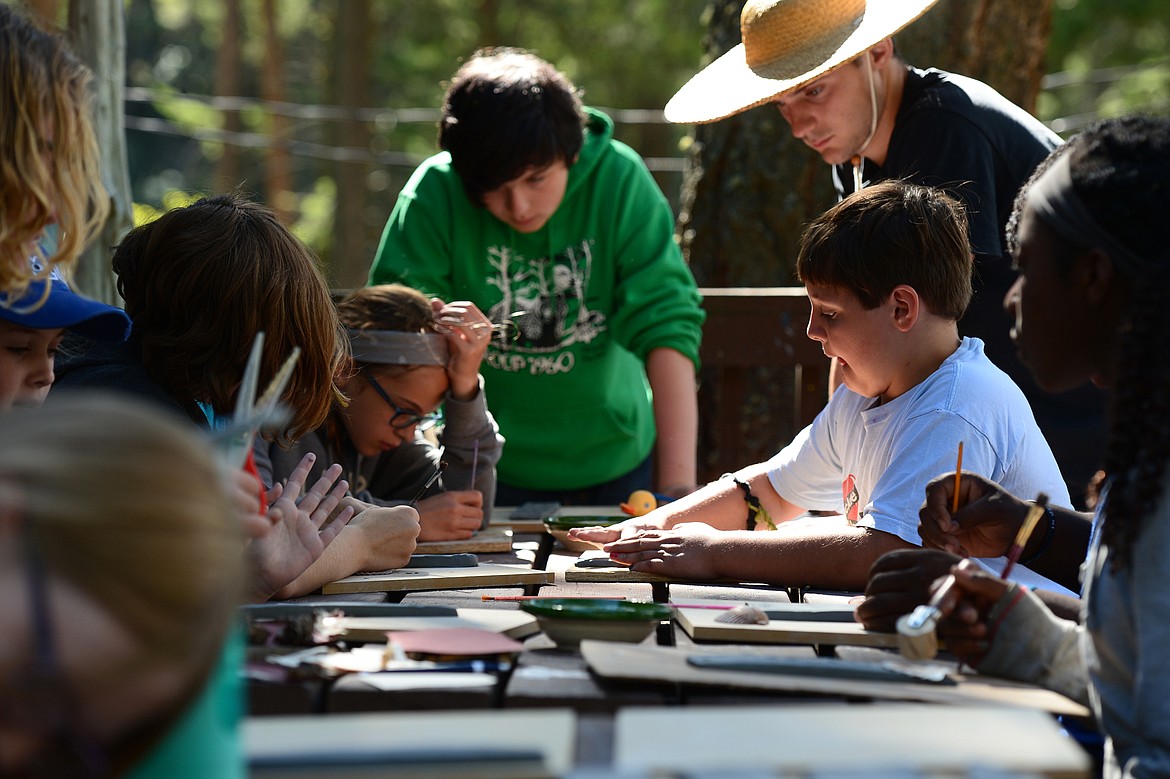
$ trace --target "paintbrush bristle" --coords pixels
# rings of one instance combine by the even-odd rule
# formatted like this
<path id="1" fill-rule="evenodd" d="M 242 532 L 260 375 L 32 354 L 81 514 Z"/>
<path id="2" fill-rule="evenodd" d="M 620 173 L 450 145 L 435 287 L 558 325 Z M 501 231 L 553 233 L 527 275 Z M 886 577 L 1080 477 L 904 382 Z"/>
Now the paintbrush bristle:
<path id="1" fill-rule="evenodd" d="M 926 660 L 934 658 L 938 651 L 938 642 L 936 633 L 938 610 L 927 605 L 921 605 L 909 614 L 902 615 L 896 623 L 898 650 L 903 657 L 914 660 Z"/>

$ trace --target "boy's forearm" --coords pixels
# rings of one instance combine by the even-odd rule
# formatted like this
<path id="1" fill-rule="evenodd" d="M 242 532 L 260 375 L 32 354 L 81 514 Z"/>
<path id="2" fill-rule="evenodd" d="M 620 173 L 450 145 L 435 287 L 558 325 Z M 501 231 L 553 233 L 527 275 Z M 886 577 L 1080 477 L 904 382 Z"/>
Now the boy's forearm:
<path id="1" fill-rule="evenodd" d="M 720 548 L 715 565 L 723 578 L 745 581 L 758 581 L 780 586 L 810 586 L 816 588 L 864 592 L 870 568 L 878 558 L 889 551 L 917 548 L 893 534 L 862 528 L 841 528 L 836 526 L 820 530 L 803 527 L 797 532 L 790 532 L 782 524 L 777 531 L 729 533 L 718 541 Z"/>
<path id="2" fill-rule="evenodd" d="M 745 494 L 732 478 L 721 478 L 700 488 L 693 493 L 670 503 L 647 517 L 653 518 L 658 526 L 665 528 L 688 522 L 701 522 L 721 530 L 741 530 L 747 527 L 748 505 Z M 748 486 L 775 522 L 780 523 L 798 515 L 805 510 L 790 503 L 777 494 L 768 479 L 766 463 L 759 463 L 736 472 L 736 478 Z"/>

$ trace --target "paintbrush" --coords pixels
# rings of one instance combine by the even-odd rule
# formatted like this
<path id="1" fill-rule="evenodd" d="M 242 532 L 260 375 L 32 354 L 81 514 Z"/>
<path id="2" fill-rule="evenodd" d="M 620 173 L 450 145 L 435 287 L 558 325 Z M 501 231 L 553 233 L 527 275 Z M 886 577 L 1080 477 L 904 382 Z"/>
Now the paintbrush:
<path id="1" fill-rule="evenodd" d="M 430 488 L 440 477 L 447 466 L 447 461 L 440 461 L 434 473 L 420 489 L 411 500 L 408 505 L 413 508 Z"/>
<path id="2" fill-rule="evenodd" d="M 930 660 L 937 654 L 938 646 L 936 631 L 937 622 L 941 614 L 940 605 L 955 584 L 955 575 L 950 573 L 927 604 L 920 605 L 910 613 L 899 617 L 896 623 L 897 641 L 900 654 L 908 659 L 919 660 Z"/>
<path id="3" fill-rule="evenodd" d="M 939 606 L 956 581 L 953 574 L 948 576 L 929 602 L 918 606 L 909 614 L 901 616 L 896 623 L 899 650 L 902 655 L 911 659 L 931 659 L 937 654 L 938 646 L 936 632 L 937 621 L 940 615 Z M 958 512 L 964 443 L 959 441 L 952 497 L 952 515 Z"/>
<path id="4" fill-rule="evenodd" d="M 475 489 L 476 482 L 478 461 L 479 441 L 477 438 L 473 444 L 473 460 L 471 472 L 470 487 L 471 491 Z"/>
<path id="5" fill-rule="evenodd" d="M 918 606 L 913 612 L 899 618 L 896 623 L 899 652 L 908 659 L 931 659 L 937 654 L 938 644 L 936 632 L 937 622 L 941 615 L 939 606 L 955 584 L 955 575 L 949 574 L 928 604 Z M 1045 511 L 1048 499 L 1047 494 L 1039 493 L 1036 500 L 1030 509 L 1008 553 L 1008 561 L 1000 577 L 1006 580 L 1019 557 L 1033 529 Z"/>
<path id="6" fill-rule="evenodd" d="M 1007 561 L 1001 575 L 1002 579 L 1007 579 L 1022 553 L 1023 549 L 1040 518 L 1046 511 L 1048 499 L 1046 493 L 1039 493 L 1033 504 L 1030 508 L 1007 554 Z"/>

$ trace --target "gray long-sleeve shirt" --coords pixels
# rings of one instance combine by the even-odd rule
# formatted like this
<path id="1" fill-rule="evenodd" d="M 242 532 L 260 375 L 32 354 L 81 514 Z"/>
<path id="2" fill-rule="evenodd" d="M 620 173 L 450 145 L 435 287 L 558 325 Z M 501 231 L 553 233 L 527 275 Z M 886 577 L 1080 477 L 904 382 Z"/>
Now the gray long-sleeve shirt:
<path id="1" fill-rule="evenodd" d="M 484 495 L 484 524 L 489 520 L 496 487 L 495 467 L 501 455 L 504 440 L 486 406 L 485 395 L 481 387 L 475 398 L 461 402 L 448 394 L 444 401 L 444 422 L 437 447 L 418 431 L 413 441 L 374 457 L 363 457 L 356 452 L 347 436 L 340 435 L 340 446 L 331 445 L 326 426 L 307 434 L 286 449 L 272 442 L 258 438 L 254 448 L 255 461 L 261 478 L 268 486 L 287 477 L 306 453 L 313 452 L 318 456 L 306 484 L 312 484 L 333 462 L 343 465 L 343 477 L 351 484 L 351 494 L 359 500 L 378 505 L 400 505 L 410 501 L 431 476 L 442 459 L 448 463 L 443 475 L 426 494 L 432 495 L 451 490 L 476 489 Z M 475 485 L 470 482 L 475 471 Z"/>
<path id="2" fill-rule="evenodd" d="M 1170 590 L 1165 583 L 1170 570 L 1170 495 L 1164 494 L 1156 513 L 1146 518 L 1126 570 L 1111 571 L 1108 546 L 1095 545 L 1088 560 L 1084 626 L 1054 618 L 1031 594 L 1008 613 L 997 630 L 991 651 L 979 667 L 980 672 L 1035 682 L 1090 704 L 1106 739 L 1104 777 L 1170 777 L 1170 664 L 1166 655 L 1170 640 Z"/>

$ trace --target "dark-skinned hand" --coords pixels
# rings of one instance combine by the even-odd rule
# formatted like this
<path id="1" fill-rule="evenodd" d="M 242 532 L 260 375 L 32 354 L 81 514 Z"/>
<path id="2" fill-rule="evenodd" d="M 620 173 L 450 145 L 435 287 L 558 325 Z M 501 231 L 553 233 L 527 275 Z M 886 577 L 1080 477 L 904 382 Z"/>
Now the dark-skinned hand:
<path id="1" fill-rule="evenodd" d="M 932 586 L 938 578 L 946 576 L 962 557 L 938 550 L 909 549 L 890 552 L 878 558 L 870 570 L 865 592 L 866 598 L 857 608 L 854 617 L 868 629 L 894 633 L 896 620 L 930 599 Z"/>
<path id="2" fill-rule="evenodd" d="M 977 667 L 990 649 L 991 628 L 988 622 L 988 614 L 1013 585 L 980 567 L 972 561 L 964 560 L 952 569 L 955 579 L 955 584 L 939 604 L 942 615 L 938 621 L 937 633 L 949 652 L 972 667 Z"/>
<path id="3" fill-rule="evenodd" d="M 975 474 L 965 473 L 961 474 L 958 492 L 958 511 L 952 514 L 955 492 L 955 479 L 953 473 L 936 478 L 927 485 L 925 502 L 920 511 L 919 531 L 924 549 L 935 549 L 966 557 L 997 557 L 1006 555 L 1027 512 L 1027 504 L 1007 492 L 996 483 Z"/>

